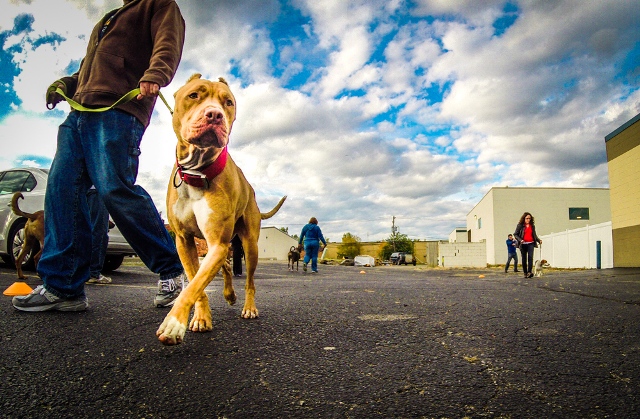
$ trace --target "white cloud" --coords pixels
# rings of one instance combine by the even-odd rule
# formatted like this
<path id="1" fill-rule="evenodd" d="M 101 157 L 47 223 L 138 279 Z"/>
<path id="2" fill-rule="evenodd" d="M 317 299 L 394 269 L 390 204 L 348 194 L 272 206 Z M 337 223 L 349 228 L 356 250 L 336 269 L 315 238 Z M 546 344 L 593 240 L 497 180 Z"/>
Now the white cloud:
<path id="1" fill-rule="evenodd" d="M 0 126 L 0 137 L 2 144 L 0 156 L 0 170 L 4 170 L 19 165 L 26 165 L 26 163 L 18 160 L 18 156 L 32 156 L 39 155 L 53 157 L 56 149 L 56 145 L 57 129 L 59 124 L 59 120 L 54 118 L 41 118 L 29 113 L 14 113 L 1 121 Z"/>

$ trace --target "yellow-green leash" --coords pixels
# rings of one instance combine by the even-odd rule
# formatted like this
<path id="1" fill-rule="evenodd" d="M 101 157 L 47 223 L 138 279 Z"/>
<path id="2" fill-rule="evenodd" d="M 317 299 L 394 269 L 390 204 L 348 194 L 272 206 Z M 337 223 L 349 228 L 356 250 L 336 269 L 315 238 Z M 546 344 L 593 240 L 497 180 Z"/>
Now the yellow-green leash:
<path id="1" fill-rule="evenodd" d="M 102 112 L 110 110 L 114 108 L 118 105 L 130 101 L 139 95 L 141 91 L 139 88 L 132 90 L 123 96 L 110 106 L 99 108 L 88 108 L 82 105 L 70 98 L 66 96 L 64 92 L 59 88 L 55 88 L 55 93 L 61 95 L 68 104 L 72 108 L 79 111 L 86 112 Z M 168 109 L 172 116 L 173 115 L 173 111 L 161 92 L 159 90 L 158 95 L 164 103 Z"/>

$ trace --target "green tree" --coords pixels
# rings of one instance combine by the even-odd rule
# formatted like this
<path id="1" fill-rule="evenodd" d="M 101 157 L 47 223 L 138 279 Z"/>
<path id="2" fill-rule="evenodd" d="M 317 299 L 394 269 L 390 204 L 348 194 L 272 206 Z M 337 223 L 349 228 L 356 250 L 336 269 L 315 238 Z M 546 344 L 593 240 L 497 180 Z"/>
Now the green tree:
<path id="1" fill-rule="evenodd" d="M 288 235 L 289 235 L 289 228 L 287 227 L 282 227 L 278 229 L 283 232 Z M 299 236 L 297 234 L 293 234 L 295 235 L 289 236 L 296 240 L 298 240 Z"/>
<path id="2" fill-rule="evenodd" d="M 353 235 L 350 233 L 345 233 L 342 238 L 342 244 L 338 248 L 337 254 L 339 258 L 344 257 L 351 259 L 360 254 L 361 246 L 361 239 L 357 236 Z"/>
<path id="3" fill-rule="evenodd" d="M 407 235 L 399 233 L 392 233 L 386 241 L 386 242 L 379 254 L 379 257 L 383 260 L 388 260 L 390 256 L 393 252 L 403 252 L 413 254 L 413 248 L 414 246 L 413 241 L 410 240 Z"/>

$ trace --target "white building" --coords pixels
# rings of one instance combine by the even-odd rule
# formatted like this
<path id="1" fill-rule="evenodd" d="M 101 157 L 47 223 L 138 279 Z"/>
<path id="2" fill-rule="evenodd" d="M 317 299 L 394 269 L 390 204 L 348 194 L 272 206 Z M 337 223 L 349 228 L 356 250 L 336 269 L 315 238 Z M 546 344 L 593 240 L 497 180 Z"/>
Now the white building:
<path id="1" fill-rule="evenodd" d="M 261 227 L 258 243 L 259 255 L 259 259 L 267 259 L 288 261 L 288 253 L 292 245 L 293 246 L 297 246 L 298 244 L 297 240 L 275 227 Z"/>
<path id="2" fill-rule="evenodd" d="M 450 233 L 449 238 L 449 243 L 458 243 L 469 242 L 468 236 L 468 232 L 467 228 L 463 227 L 457 227 Z"/>
<path id="3" fill-rule="evenodd" d="M 488 265 L 505 264 L 507 257 L 506 241 L 508 234 L 513 233 L 520 218 L 525 211 L 531 213 L 534 217 L 538 236 L 556 233 L 611 221 L 611 208 L 608 188 L 595 188 L 493 187 L 467 215 L 467 227 L 470 232 L 471 242 L 486 241 L 487 250 L 486 255 Z M 535 250 L 537 258 L 539 250 Z"/>

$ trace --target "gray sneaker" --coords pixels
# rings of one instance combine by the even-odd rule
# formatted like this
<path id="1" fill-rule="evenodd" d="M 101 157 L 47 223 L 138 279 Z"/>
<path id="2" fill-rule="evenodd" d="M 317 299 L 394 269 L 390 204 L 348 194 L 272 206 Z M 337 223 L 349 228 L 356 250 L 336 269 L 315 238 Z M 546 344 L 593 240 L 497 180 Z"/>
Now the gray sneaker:
<path id="1" fill-rule="evenodd" d="M 101 274 L 100 274 L 98 278 L 92 277 L 88 280 L 86 281 L 87 283 L 98 284 L 108 284 L 112 282 L 112 279 Z"/>
<path id="2" fill-rule="evenodd" d="M 88 306 L 88 300 L 85 295 L 72 299 L 64 299 L 56 296 L 49 292 L 41 285 L 34 289 L 31 293 L 25 296 L 13 296 L 12 303 L 15 308 L 22 311 L 33 312 L 38 312 L 51 310 L 64 311 L 85 311 Z"/>
<path id="3" fill-rule="evenodd" d="M 184 272 L 176 277 L 164 280 L 158 280 L 158 291 L 154 299 L 154 305 L 159 308 L 166 307 L 170 307 L 174 304 L 175 300 L 179 295 L 182 289 L 186 288 L 189 282 Z"/>

